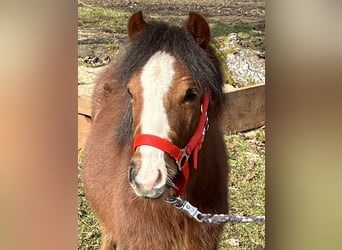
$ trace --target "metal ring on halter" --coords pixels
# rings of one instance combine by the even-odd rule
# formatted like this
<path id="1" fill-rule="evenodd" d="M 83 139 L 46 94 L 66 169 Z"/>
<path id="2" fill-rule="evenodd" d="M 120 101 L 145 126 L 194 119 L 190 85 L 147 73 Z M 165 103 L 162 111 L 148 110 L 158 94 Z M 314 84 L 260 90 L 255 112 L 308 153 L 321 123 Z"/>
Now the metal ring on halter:
<path id="1" fill-rule="evenodd" d="M 180 196 L 176 196 L 174 195 L 169 198 L 170 199 L 165 200 L 167 203 L 172 204 L 178 209 L 179 209 L 183 206 L 184 202 Z"/>
<path id="2" fill-rule="evenodd" d="M 186 151 L 186 147 L 182 149 L 182 155 L 179 161 L 177 159 L 176 162 L 177 165 L 179 170 L 182 171 L 182 166 L 184 163 L 185 162 L 189 160 L 190 156 L 191 155 L 188 155 Z"/>

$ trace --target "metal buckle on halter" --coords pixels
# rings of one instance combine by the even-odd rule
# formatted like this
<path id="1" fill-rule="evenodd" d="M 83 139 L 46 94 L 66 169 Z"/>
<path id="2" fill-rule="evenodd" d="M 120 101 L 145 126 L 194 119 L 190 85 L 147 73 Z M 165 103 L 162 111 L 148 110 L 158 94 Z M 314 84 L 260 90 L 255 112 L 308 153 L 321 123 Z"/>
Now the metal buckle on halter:
<path id="1" fill-rule="evenodd" d="M 194 206 L 187 201 L 185 201 L 179 196 L 175 196 L 175 195 L 171 197 L 170 197 L 166 202 L 173 205 L 176 208 L 185 212 L 189 216 L 193 218 L 199 222 L 204 222 L 197 216 L 202 214 L 198 209 L 198 208 Z"/>
<path id="2" fill-rule="evenodd" d="M 179 209 L 183 206 L 184 202 L 180 196 L 172 195 L 174 196 L 172 196 L 167 200 L 165 201 L 170 204 L 171 204 L 178 209 Z"/>
<path id="3" fill-rule="evenodd" d="M 191 155 L 188 155 L 186 151 L 186 147 L 182 149 L 182 155 L 179 161 L 177 159 L 176 162 L 177 165 L 179 170 L 182 171 L 182 166 L 184 163 L 185 162 L 189 160 L 190 156 Z"/>

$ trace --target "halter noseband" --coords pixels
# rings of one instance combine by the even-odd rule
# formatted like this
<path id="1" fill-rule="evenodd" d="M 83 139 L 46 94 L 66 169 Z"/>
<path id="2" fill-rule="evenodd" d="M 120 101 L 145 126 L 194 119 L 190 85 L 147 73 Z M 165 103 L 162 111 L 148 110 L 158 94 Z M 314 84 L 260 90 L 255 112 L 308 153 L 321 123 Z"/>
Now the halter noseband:
<path id="1" fill-rule="evenodd" d="M 207 112 L 209 104 L 209 94 L 210 93 L 206 92 L 203 97 L 201 107 L 201 114 L 199 123 L 195 132 L 191 138 L 186 146 L 182 149 L 177 146 L 168 140 L 151 134 L 140 134 L 134 138 L 133 147 L 134 153 L 139 146 L 146 145 L 154 147 L 159 149 L 163 151 L 173 158 L 182 174 L 183 178 L 179 181 L 177 190 L 178 195 L 182 195 L 184 191 L 189 178 L 189 158 L 193 152 L 193 165 L 194 169 L 197 169 L 197 165 L 198 153 L 204 140 L 205 133 L 208 127 L 208 119 Z"/>

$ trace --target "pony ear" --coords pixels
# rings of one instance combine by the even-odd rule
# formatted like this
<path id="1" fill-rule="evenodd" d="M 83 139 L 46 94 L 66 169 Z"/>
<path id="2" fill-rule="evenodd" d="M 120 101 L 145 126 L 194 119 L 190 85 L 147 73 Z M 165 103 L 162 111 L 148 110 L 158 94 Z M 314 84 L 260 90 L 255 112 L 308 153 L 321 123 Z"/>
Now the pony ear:
<path id="1" fill-rule="evenodd" d="M 189 18 L 186 24 L 187 29 L 192 35 L 196 41 L 203 49 L 207 48 L 209 43 L 211 34 L 210 33 L 210 29 L 208 24 L 204 17 L 197 13 L 190 10 L 189 14 Z"/>
<path id="2" fill-rule="evenodd" d="M 129 19 L 128 24 L 128 37 L 130 38 L 137 33 L 143 30 L 147 25 L 148 24 L 144 21 L 143 16 L 141 11 L 137 11 L 139 12 L 135 12 Z"/>

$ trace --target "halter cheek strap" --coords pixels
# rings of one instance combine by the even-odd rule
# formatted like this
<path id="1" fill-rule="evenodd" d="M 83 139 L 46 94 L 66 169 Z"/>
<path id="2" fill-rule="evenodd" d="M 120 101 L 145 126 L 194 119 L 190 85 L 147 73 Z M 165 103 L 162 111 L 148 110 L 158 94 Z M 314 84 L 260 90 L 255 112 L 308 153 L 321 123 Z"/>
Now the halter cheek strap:
<path id="1" fill-rule="evenodd" d="M 204 140 L 205 133 L 208 127 L 208 119 L 207 112 L 209 104 L 209 94 L 210 93 L 206 92 L 202 99 L 200 120 L 196 130 L 186 146 L 182 149 L 177 146 L 168 140 L 151 134 L 141 134 L 135 137 L 133 147 L 134 153 L 139 146 L 146 145 L 154 147 L 159 149 L 163 151 L 173 158 L 182 174 L 182 178 L 177 185 L 178 187 L 177 191 L 178 195 L 183 195 L 184 191 L 189 178 L 189 158 L 193 152 L 193 165 L 194 169 L 197 169 L 198 159 L 198 153 Z"/>

